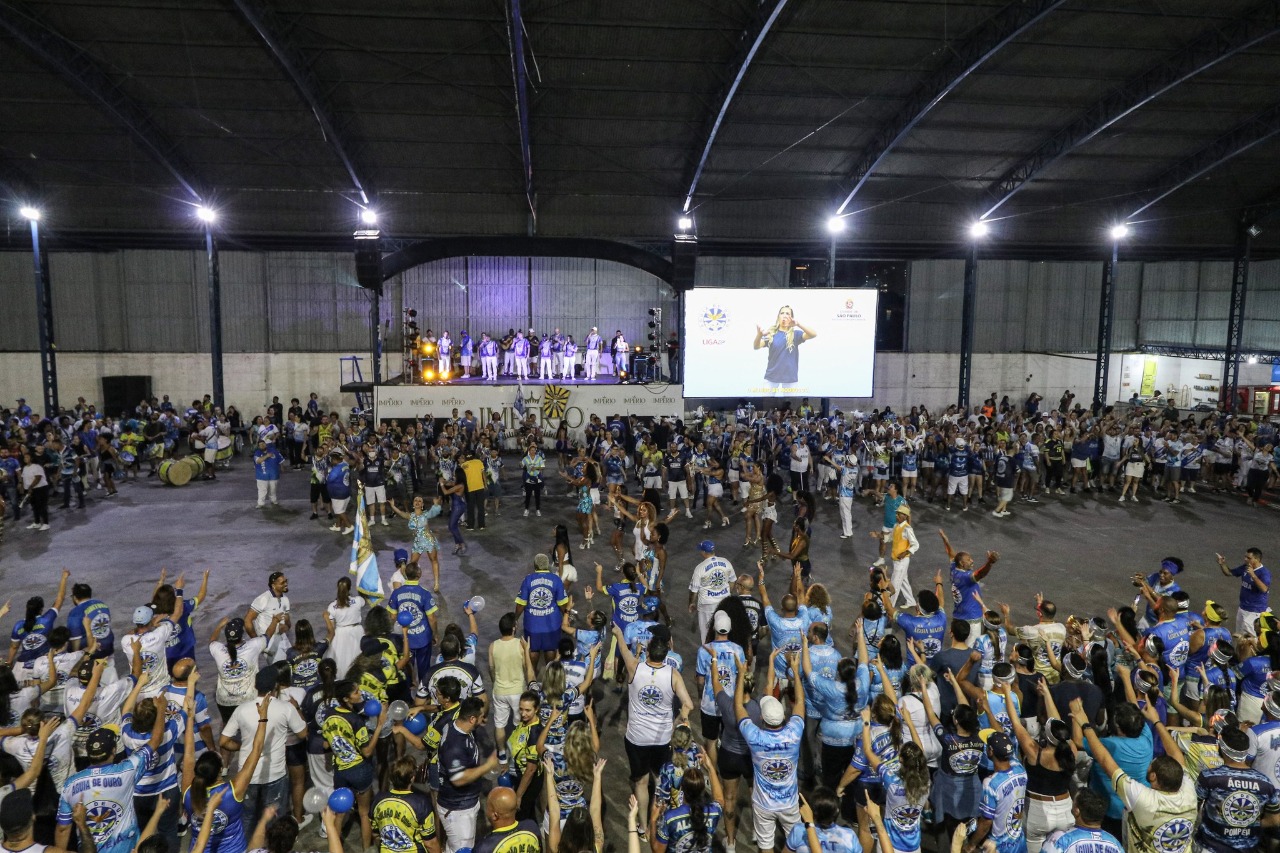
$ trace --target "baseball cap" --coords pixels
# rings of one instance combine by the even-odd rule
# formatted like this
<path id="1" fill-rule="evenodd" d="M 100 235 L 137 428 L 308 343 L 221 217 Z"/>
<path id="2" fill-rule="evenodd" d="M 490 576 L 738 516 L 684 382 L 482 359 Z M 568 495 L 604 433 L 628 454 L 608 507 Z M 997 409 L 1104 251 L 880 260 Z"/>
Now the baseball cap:
<path id="1" fill-rule="evenodd" d="M 537 553 L 534 558 L 534 567 L 539 571 L 545 571 L 549 569 L 550 565 L 550 561 L 548 555 L 544 553 Z"/>
<path id="2" fill-rule="evenodd" d="M 708 539 L 709 540 L 703 540 L 699 545 L 699 550 L 703 552 L 712 553 L 715 551 L 715 546 L 714 542 Z"/>
<path id="3" fill-rule="evenodd" d="M 955 446 L 959 448 L 963 448 L 966 446 L 966 442 L 964 438 L 957 438 L 955 442 Z"/>
<path id="4" fill-rule="evenodd" d="M 782 704 L 777 698 L 770 696 L 765 696 L 759 702 L 762 721 L 768 726 L 773 727 L 777 727 L 782 725 L 785 719 L 785 710 Z"/>
<path id="5" fill-rule="evenodd" d="M 154 617 L 155 613 L 150 605 L 141 605 L 136 608 L 133 614 L 133 623 L 136 625 L 145 625 L 150 623 Z"/>
<path id="6" fill-rule="evenodd" d="M 999 760 L 1008 760 L 1014 755 L 1014 745 L 1013 741 L 1008 734 L 998 731 L 993 731 L 986 739 L 986 744 L 993 758 Z"/>
<path id="7" fill-rule="evenodd" d="M 723 611 L 717 611 L 714 616 L 713 622 L 714 628 L 716 634 L 727 634 L 730 632 L 732 623 L 728 614 Z"/>
<path id="8" fill-rule="evenodd" d="M 228 622 L 224 629 L 224 633 L 227 639 L 232 642 L 238 642 L 244 637 L 244 623 L 243 619 L 236 617 Z"/>
<path id="9" fill-rule="evenodd" d="M 104 758 L 114 756 L 118 742 L 118 734 L 112 726 L 103 726 L 92 731 L 86 740 L 85 745 L 86 754 L 91 758 Z"/>
<path id="10" fill-rule="evenodd" d="M 394 554 L 394 561 L 396 564 L 407 563 L 409 559 L 409 552 L 405 549 L 401 548 L 399 549 L 395 549 Z"/>

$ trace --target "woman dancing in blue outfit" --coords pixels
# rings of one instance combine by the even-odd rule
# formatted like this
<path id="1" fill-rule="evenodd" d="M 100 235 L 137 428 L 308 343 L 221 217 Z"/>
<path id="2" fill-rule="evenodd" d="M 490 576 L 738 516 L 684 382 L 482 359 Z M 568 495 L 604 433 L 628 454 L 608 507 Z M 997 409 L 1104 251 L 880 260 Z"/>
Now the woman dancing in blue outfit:
<path id="1" fill-rule="evenodd" d="M 449 496 L 451 500 L 451 509 L 448 527 L 455 543 L 454 555 L 465 554 L 467 546 L 463 537 L 460 524 L 466 510 L 465 486 L 451 478 L 441 482 L 440 489 L 441 496 Z"/>
<path id="2" fill-rule="evenodd" d="M 430 529 L 428 521 L 442 513 L 441 498 L 438 496 L 432 500 L 431 508 L 424 511 L 426 503 L 422 496 L 416 496 L 412 502 L 412 512 L 406 512 L 397 507 L 393 499 L 389 504 L 393 512 L 408 521 L 408 526 L 414 537 L 412 546 L 411 562 L 417 564 L 424 554 L 428 556 L 432 567 L 434 583 L 434 592 L 440 592 L 440 577 L 437 540 Z"/>

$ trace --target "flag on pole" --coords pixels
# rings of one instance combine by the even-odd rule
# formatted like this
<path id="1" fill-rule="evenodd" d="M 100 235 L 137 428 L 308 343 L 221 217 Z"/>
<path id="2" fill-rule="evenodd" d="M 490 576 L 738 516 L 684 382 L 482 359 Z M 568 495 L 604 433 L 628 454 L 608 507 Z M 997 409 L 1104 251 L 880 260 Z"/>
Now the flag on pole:
<path id="1" fill-rule="evenodd" d="M 523 393 L 522 384 L 518 383 L 516 396 L 514 404 L 514 409 L 523 420 L 526 408 Z"/>
<path id="2" fill-rule="evenodd" d="M 386 596 L 384 591 L 365 518 L 365 499 L 362 488 L 358 490 L 358 504 L 355 515 L 350 567 L 350 572 L 356 579 L 357 592 L 376 603 Z"/>

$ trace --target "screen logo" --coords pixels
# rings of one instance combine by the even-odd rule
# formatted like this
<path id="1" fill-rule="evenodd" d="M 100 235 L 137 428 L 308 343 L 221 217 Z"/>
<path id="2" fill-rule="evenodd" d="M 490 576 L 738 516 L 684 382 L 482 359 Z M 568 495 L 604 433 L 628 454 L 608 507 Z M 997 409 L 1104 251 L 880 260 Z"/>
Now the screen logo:
<path id="1" fill-rule="evenodd" d="M 714 333 L 722 331 L 727 327 L 729 320 L 727 312 L 721 307 L 717 305 L 710 305 L 702 313 L 700 320 L 700 325 L 705 331 Z"/>

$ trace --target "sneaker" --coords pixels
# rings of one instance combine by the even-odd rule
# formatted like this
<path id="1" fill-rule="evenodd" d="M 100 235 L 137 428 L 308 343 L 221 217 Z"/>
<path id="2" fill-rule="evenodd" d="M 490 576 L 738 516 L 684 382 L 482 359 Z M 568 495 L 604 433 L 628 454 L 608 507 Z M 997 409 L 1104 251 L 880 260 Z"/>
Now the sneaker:
<path id="1" fill-rule="evenodd" d="M 1059 495 L 1065 495 L 1066 493 L 1064 489 L 1060 487 L 1055 491 Z"/>
<path id="2" fill-rule="evenodd" d="M 508 756 L 506 750 L 502 750 L 498 752 L 497 757 L 499 764 L 506 764 L 508 760 Z"/>
<path id="3" fill-rule="evenodd" d="M 992 516 L 997 518 L 1004 517 L 1002 513 L 995 510 L 994 509 L 991 513 Z"/>
<path id="4" fill-rule="evenodd" d="M 851 538 L 851 536 L 847 534 L 841 534 L 840 539 L 847 539 Z"/>
<path id="5" fill-rule="evenodd" d="M 318 514 L 316 512 L 312 512 L 310 515 L 310 520 L 315 520 L 318 518 Z"/>
<path id="6" fill-rule="evenodd" d="M 335 514 L 331 511 L 327 513 L 327 519 L 331 521 L 335 519 Z"/>
<path id="7" fill-rule="evenodd" d="M 1171 505 L 1177 505 L 1181 503 L 1182 502 L 1178 499 L 1176 498 L 1171 501 L 1170 502 Z"/>
<path id="8" fill-rule="evenodd" d="M 883 567 L 885 564 L 885 559 L 882 557 L 873 562 L 873 566 L 878 567 Z"/>
<path id="9" fill-rule="evenodd" d="M 389 523 L 385 517 L 383 517 L 380 521 L 381 526 L 389 526 Z"/>
<path id="10" fill-rule="evenodd" d="M 339 531 L 343 534 L 351 534 L 354 530 L 354 526 L 349 526 Z"/>
<path id="11" fill-rule="evenodd" d="M 1196 494 L 1196 490 L 1194 486 L 1191 486 L 1188 490 L 1190 494 Z"/>
<path id="12" fill-rule="evenodd" d="M 341 528 L 338 524 L 334 524 L 328 528 L 330 531 L 337 532 L 341 532 Z"/>
<path id="13" fill-rule="evenodd" d="M 1127 498 L 1123 495 L 1119 497 L 1118 502 L 1125 502 Z"/>
<path id="14" fill-rule="evenodd" d="M 113 498 L 117 496 L 119 492 L 110 492 L 104 497 L 109 498 Z"/>
<path id="15" fill-rule="evenodd" d="M 40 531 L 45 531 L 49 530 L 49 525 L 46 523 L 41 523 L 36 529 Z"/>
<path id="16" fill-rule="evenodd" d="M 33 522 L 27 525 L 27 529 L 36 529 L 40 526 L 37 522 Z"/>
<path id="17" fill-rule="evenodd" d="M 523 517 L 528 517 L 529 515 L 529 511 L 530 510 L 526 509 L 523 512 Z"/>
<path id="18" fill-rule="evenodd" d="M 258 502 L 256 505 L 257 508 L 263 508 L 266 504 L 262 502 Z"/>
<path id="19" fill-rule="evenodd" d="M 314 821 L 314 815 L 305 813 L 303 819 L 297 823 L 300 831 L 304 829 Z"/>
<path id="20" fill-rule="evenodd" d="M 328 839 L 327 829 L 323 821 L 321 821 L 319 828 L 319 834 L 321 839 Z"/>
<path id="21" fill-rule="evenodd" d="M 1028 496 L 1027 501 L 1030 503 L 1039 503 L 1039 501 L 1036 497 L 1032 496 Z"/>
<path id="22" fill-rule="evenodd" d="M 969 510 L 969 506 L 967 505 L 966 505 L 962 507 L 962 511 L 968 512 L 967 511 Z"/>
<path id="23" fill-rule="evenodd" d="M 693 516 L 689 508 L 685 508 L 685 514 L 686 518 L 692 519 L 694 517 Z"/>
<path id="24" fill-rule="evenodd" d="M 542 515 L 540 510 L 537 510 L 535 511 L 536 517 L 541 517 Z"/>

